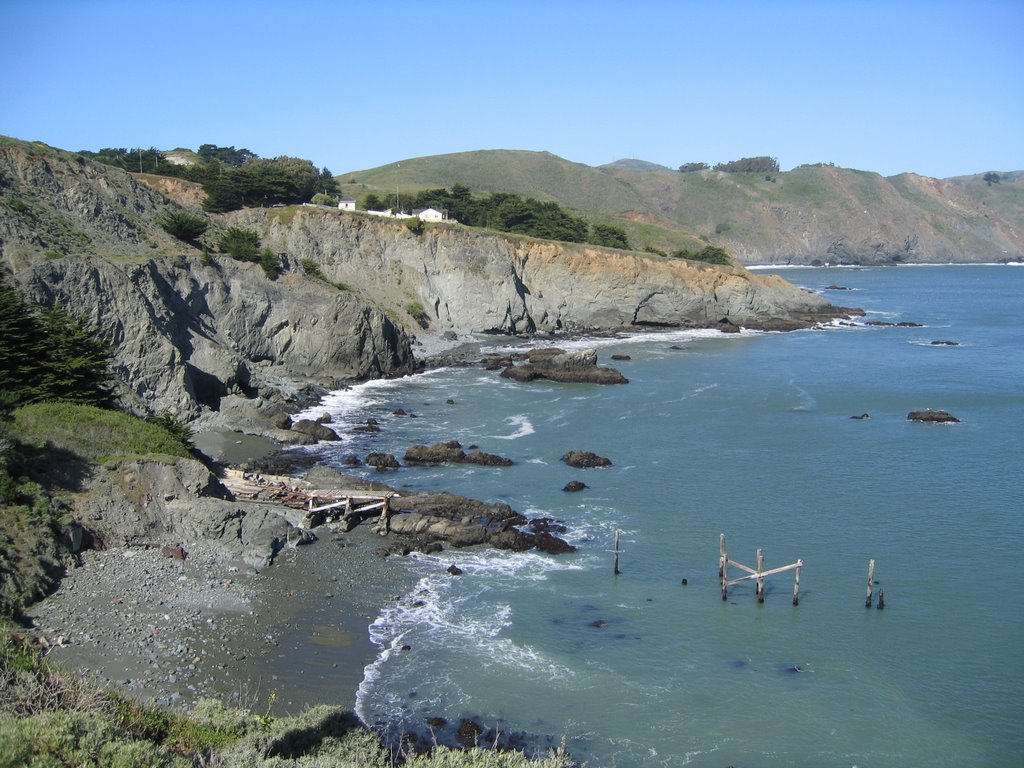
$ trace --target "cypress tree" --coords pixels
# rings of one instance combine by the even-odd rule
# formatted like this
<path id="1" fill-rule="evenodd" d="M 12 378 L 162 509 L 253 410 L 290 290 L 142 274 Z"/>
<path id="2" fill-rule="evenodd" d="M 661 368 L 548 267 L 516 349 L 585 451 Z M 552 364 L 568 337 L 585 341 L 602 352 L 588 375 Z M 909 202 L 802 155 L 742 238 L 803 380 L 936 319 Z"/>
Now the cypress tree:
<path id="1" fill-rule="evenodd" d="M 0 410 L 7 411 L 23 404 L 48 400 L 62 400 L 99 406 L 109 406 L 113 399 L 109 368 L 111 355 L 105 344 L 83 319 L 71 316 L 59 306 L 41 309 L 28 305 L 0 274 L 0 393 Z"/>

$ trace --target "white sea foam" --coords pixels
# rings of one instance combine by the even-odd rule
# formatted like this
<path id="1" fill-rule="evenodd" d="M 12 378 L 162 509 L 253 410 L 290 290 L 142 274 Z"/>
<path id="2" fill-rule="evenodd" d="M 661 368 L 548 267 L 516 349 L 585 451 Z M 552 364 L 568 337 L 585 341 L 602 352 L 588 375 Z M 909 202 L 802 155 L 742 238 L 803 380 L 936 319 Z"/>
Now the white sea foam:
<path id="1" fill-rule="evenodd" d="M 505 440 L 512 440 L 532 434 L 536 431 L 528 415 L 524 414 L 511 416 L 506 418 L 505 422 L 511 426 L 516 427 L 516 431 L 509 435 L 493 435 L 491 438 Z"/>
<path id="2" fill-rule="evenodd" d="M 411 566 L 425 572 L 411 592 L 398 602 L 385 608 L 369 628 L 370 640 L 380 648 L 377 658 L 366 667 L 356 698 L 356 712 L 365 722 L 374 722 L 370 712 L 371 700 L 377 713 L 397 714 L 402 703 L 399 697 L 376 690 L 391 660 L 407 643 L 417 648 L 458 648 L 475 659 L 477 667 L 510 666 L 519 674 L 528 673 L 565 683 L 575 676 L 573 670 L 547 658 L 532 646 L 517 643 L 501 634 L 512 624 L 512 608 L 493 596 L 524 581 L 541 581 L 552 571 L 582 567 L 538 553 L 515 553 L 482 551 L 410 556 Z M 455 563 L 466 577 L 455 580 L 444 571 L 447 563 Z"/>

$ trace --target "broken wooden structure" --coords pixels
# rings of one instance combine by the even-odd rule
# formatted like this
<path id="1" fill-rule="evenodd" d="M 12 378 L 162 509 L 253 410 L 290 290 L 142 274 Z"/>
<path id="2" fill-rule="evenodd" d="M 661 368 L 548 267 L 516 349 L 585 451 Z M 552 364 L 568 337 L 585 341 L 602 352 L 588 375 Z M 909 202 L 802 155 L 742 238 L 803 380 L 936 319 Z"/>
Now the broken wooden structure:
<path id="1" fill-rule="evenodd" d="M 392 499 L 399 498 L 395 492 L 354 489 L 315 489 L 308 482 L 289 477 L 265 475 L 228 469 L 221 481 L 237 499 L 275 503 L 306 512 L 301 522 L 303 528 L 313 528 L 329 522 L 339 521 L 343 531 L 350 531 L 359 521 L 380 512 L 375 530 L 382 535 L 389 533 L 392 510 Z"/>
<path id="2" fill-rule="evenodd" d="M 764 581 L 765 577 L 791 570 L 795 571 L 793 594 L 793 605 L 799 605 L 800 574 L 804 562 L 798 559 L 795 563 L 767 570 L 764 567 L 764 557 L 762 548 L 756 551 L 756 567 L 752 568 L 735 561 L 729 559 L 726 549 L 724 532 L 720 537 L 720 558 L 719 575 L 721 582 L 721 593 L 723 602 L 728 599 L 728 587 L 745 581 L 756 580 L 756 595 L 759 603 L 764 603 Z M 730 581 L 727 575 L 730 564 L 749 574 Z"/>

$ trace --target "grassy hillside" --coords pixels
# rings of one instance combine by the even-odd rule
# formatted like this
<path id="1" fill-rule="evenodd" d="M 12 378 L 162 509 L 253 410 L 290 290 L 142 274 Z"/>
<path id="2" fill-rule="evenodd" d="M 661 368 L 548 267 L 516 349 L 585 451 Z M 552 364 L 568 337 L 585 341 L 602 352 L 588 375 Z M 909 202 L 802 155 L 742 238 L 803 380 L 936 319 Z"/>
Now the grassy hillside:
<path id="1" fill-rule="evenodd" d="M 506 191 L 556 202 L 594 221 L 624 226 L 636 248 L 651 246 L 667 251 L 691 247 L 701 241 L 721 245 L 749 263 L 758 261 L 815 260 L 883 262 L 943 260 L 1010 260 L 1024 252 L 1024 173 L 1001 173 L 999 183 L 987 183 L 981 174 L 942 181 L 908 174 L 887 178 L 875 173 L 831 166 L 807 166 L 780 173 L 725 173 L 711 170 L 683 173 L 640 160 L 622 160 L 596 168 L 565 160 L 549 153 L 491 150 L 410 159 L 377 168 L 341 174 L 344 193 L 359 199 L 369 192 L 413 193 L 422 189 L 463 184 L 478 194 Z"/>

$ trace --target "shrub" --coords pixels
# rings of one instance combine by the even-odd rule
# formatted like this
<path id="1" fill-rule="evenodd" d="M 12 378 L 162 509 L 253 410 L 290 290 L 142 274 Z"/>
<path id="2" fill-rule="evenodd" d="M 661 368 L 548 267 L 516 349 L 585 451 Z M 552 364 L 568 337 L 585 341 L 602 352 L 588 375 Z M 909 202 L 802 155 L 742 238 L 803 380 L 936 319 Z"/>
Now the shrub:
<path id="1" fill-rule="evenodd" d="M 593 224 L 591 228 L 591 233 L 588 238 L 588 242 L 595 245 L 628 250 L 631 248 L 626 232 L 620 227 L 612 225 L 602 224 Z"/>
<path id="2" fill-rule="evenodd" d="M 719 265 L 728 266 L 732 263 L 727 251 L 720 247 L 712 245 L 707 245 L 699 251 L 679 250 L 672 253 L 673 257 Z"/>
<path id="3" fill-rule="evenodd" d="M 194 447 L 193 444 L 194 432 L 189 426 L 169 412 L 164 412 L 157 415 L 151 415 L 145 419 L 146 421 L 162 428 L 183 445 L 190 449 Z"/>
<path id="4" fill-rule="evenodd" d="M 252 230 L 236 227 L 231 227 L 218 239 L 218 247 L 220 251 L 226 253 L 234 259 L 249 262 L 259 262 L 260 239 L 258 233 Z"/>
<path id="5" fill-rule="evenodd" d="M 413 234 L 418 235 L 423 234 L 425 227 L 424 223 L 418 216 L 405 220 L 405 223 L 408 228 Z"/>
<path id="6" fill-rule="evenodd" d="M 203 216 L 184 210 L 169 209 L 162 214 L 158 220 L 158 224 L 169 234 L 182 241 L 188 242 L 193 241 L 205 233 L 209 225 L 209 221 Z"/>
<path id="7" fill-rule="evenodd" d="M 326 280 L 318 262 L 309 258 L 303 258 L 300 262 L 301 266 L 308 276 L 315 279 Z"/>
<path id="8" fill-rule="evenodd" d="M 280 258 L 268 247 L 264 247 L 261 251 L 259 257 L 259 263 L 268 279 L 275 280 L 279 275 L 283 268 Z"/>
<path id="9" fill-rule="evenodd" d="M 406 310 L 413 319 L 424 329 L 429 326 L 429 317 L 426 311 L 420 302 L 411 302 L 406 308 Z"/>
<path id="10" fill-rule="evenodd" d="M 337 206 L 338 202 L 337 198 L 324 193 L 317 193 L 311 198 L 310 202 L 316 205 L 329 206 Z"/>

